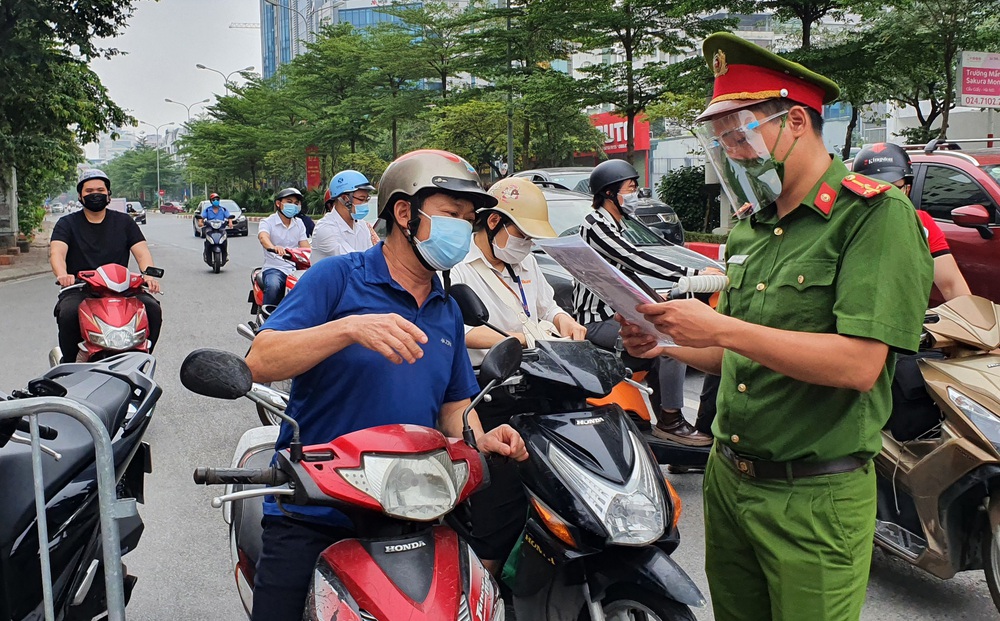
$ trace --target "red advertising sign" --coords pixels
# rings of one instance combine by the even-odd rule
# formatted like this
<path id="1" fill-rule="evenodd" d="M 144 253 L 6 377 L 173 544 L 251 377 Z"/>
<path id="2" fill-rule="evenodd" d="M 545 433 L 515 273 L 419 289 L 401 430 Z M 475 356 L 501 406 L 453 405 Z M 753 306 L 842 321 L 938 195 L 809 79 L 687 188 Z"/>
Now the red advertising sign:
<path id="1" fill-rule="evenodd" d="M 1000 53 L 972 52 L 967 51 L 962 53 L 959 75 L 959 105 L 968 107 L 993 108 L 1000 108 Z"/>
<path id="2" fill-rule="evenodd" d="M 166 196 L 165 195 L 165 190 L 161 189 L 157 191 L 160 197 Z"/>
<path id="3" fill-rule="evenodd" d="M 321 166 L 320 159 L 318 155 L 318 147 L 311 146 L 306 148 L 306 154 L 307 190 L 312 190 L 319 187 L 322 183 Z"/>
<path id="4" fill-rule="evenodd" d="M 606 154 L 627 153 L 627 119 L 611 113 L 599 113 L 590 116 L 591 124 L 604 133 L 606 137 L 603 149 Z M 639 151 L 648 151 L 650 147 L 650 123 L 642 117 L 636 117 L 634 124 L 634 150 Z"/>

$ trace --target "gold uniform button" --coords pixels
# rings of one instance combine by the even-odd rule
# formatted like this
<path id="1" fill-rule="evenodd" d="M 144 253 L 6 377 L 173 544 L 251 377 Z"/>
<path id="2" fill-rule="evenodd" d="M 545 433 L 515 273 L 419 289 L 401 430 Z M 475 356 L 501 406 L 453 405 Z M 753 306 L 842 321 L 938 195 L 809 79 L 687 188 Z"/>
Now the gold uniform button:
<path id="1" fill-rule="evenodd" d="M 734 444 L 739 442 L 740 439 L 738 435 L 734 434 L 731 436 L 731 440 Z"/>
<path id="2" fill-rule="evenodd" d="M 797 282 L 800 284 L 803 284 L 805 279 L 803 275 L 799 275 L 797 278 Z"/>
<path id="3" fill-rule="evenodd" d="M 765 283 L 762 282 L 757 284 L 756 289 L 759 291 L 764 291 L 766 287 Z"/>
<path id="4" fill-rule="evenodd" d="M 774 230 L 774 234 L 777 236 L 779 236 L 783 234 L 783 229 L 780 227 L 776 227 Z"/>
<path id="5" fill-rule="evenodd" d="M 739 465 L 739 470 L 744 473 L 748 472 L 748 465 L 744 462 L 740 462 Z"/>
<path id="6" fill-rule="evenodd" d="M 742 393 L 747 391 L 747 387 L 745 384 L 741 383 L 738 386 L 738 391 Z"/>
<path id="7" fill-rule="evenodd" d="M 825 203 L 830 202 L 831 198 L 830 194 L 826 193 L 824 193 L 820 195 L 820 200 Z"/>

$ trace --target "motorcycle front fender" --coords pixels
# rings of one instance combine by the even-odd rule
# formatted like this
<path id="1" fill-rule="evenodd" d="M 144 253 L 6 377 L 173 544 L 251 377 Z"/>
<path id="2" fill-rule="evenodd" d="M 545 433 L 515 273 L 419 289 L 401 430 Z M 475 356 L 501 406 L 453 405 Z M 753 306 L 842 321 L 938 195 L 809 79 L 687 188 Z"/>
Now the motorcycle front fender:
<path id="1" fill-rule="evenodd" d="M 665 594 L 672 599 L 687 606 L 704 607 L 706 602 L 699 589 L 687 574 L 673 559 L 654 545 L 638 548 L 610 547 L 598 555 L 590 556 L 585 559 L 592 597 L 596 599 L 602 598 L 609 587 L 615 584 L 630 584 L 651 592 Z"/>

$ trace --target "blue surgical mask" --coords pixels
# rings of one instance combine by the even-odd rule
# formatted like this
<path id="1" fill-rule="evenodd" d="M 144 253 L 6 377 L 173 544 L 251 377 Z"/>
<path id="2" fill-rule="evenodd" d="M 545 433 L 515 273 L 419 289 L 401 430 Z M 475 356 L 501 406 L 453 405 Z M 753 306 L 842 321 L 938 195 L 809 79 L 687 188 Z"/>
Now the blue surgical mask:
<path id="1" fill-rule="evenodd" d="M 214 199 L 211 201 L 211 205 L 215 207 L 216 207 L 220 206 L 220 202 L 218 199 Z"/>
<path id="2" fill-rule="evenodd" d="M 430 219 L 430 233 L 427 240 L 421 241 L 414 238 L 414 243 L 417 250 L 427 263 L 436 270 L 449 270 L 463 260 L 467 255 L 471 244 L 472 234 L 472 225 L 466 220 L 444 216 L 429 216 L 421 210 L 420 214 Z"/>
<path id="3" fill-rule="evenodd" d="M 354 210 L 351 214 L 352 218 L 356 221 L 360 221 L 364 219 L 370 212 L 370 208 L 368 204 L 364 202 L 364 204 L 354 206 Z"/>
<path id="4" fill-rule="evenodd" d="M 295 217 L 300 211 L 301 207 L 294 203 L 284 203 L 281 207 L 282 214 L 289 218 Z"/>

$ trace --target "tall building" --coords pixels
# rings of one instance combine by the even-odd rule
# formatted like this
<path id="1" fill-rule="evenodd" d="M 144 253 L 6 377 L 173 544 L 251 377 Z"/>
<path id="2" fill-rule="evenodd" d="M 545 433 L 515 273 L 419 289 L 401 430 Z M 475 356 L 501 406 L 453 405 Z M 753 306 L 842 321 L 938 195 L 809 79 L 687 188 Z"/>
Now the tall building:
<path id="1" fill-rule="evenodd" d="M 281 6 L 276 6 L 265 0 L 259 0 L 261 15 L 262 75 L 265 79 L 273 76 L 280 67 L 307 50 L 307 43 L 311 41 L 325 24 L 350 22 L 355 28 L 361 29 L 385 22 L 398 22 L 399 18 L 380 11 L 380 7 L 393 4 L 406 7 L 419 8 L 423 6 L 423 1 L 403 0 L 271 0 Z M 463 6 L 468 5 L 468 0 L 447 0 L 452 4 Z"/>
<path id="2" fill-rule="evenodd" d="M 93 162 L 100 164 L 111 160 L 125 152 L 135 147 L 138 143 L 139 139 L 131 128 L 119 128 L 115 130 L 118 134 L 118 138 L 112 138 L 110 133 L 102 134 L 97 143 L 97 157 L 93 159 Z"/>

